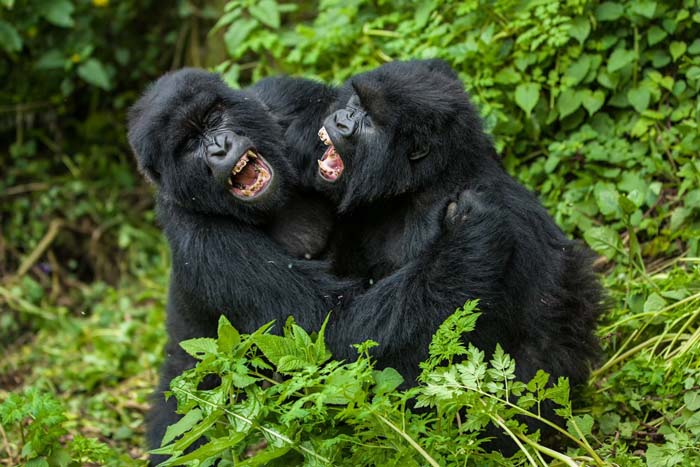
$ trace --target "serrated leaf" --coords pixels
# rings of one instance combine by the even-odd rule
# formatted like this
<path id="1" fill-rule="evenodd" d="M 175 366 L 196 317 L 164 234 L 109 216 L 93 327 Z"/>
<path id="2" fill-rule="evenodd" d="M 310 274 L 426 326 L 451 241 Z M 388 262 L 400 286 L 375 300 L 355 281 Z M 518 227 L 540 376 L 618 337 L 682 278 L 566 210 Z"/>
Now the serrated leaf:
<path id="1" fill-rule="evenodd" d="M 573 114 L 582 104 L 582 93 L 577 90 L 571 89 L 565 89 L 559 96 L 557 100 L 557 108 L 559 112 L 559 118 L 563 119 L 569 115 Z"/>
<path id="2" fill-rule="evenodd" d="M 674 62 L 686 52 L 687 46 L 684 42 L 674 41 L 669 45 L 669 50 Z"/>
<path id="3" fill-rule="evenodd" d="M 647 109 L 648 107 L 651 95 L 648 89 L 644 87 L 634 89 L 630 89 L 627 93 L 627 97 L 630 103 L 636 111 L 640 113 Z"/>
<path id="4" fill-rule="evenodd" d="M 276 29 L 280 27 L 280 15 L 276 0 L 272 0 L 262 0 L 251 5 L 248 10 L 252 16 L 264 24 L 272 28 Z"/>
<path id="5" fill-rule="evenodd" d="M 612 2 L 604 2 L 596 8 L 595 14 L 596 18 L 600 21 L 612 21 L 616 20 L 622 16 L 624 12 L 624 6 L 618 3 Z"/>
<path id="6" fill-rule="evenodd" d="M 589 115 L 593 115 L 597 111 L 604 105 L 605 99 L 605 93 L 600 90 L 592 91 L 587 89 L 587 90 L 582 91 L 582 98 L 581 102 L 583 106 L 587 111 Z"/>
<path id="7" fill-rule="evenodd" d="M 590 33 L 591 26 L 589 21 L 586 17 L 582 16 L 578 16 L 572 20 L 570 29 L 569 30 L 569 35 L 576 39 L 580 44 L 584 44 L 583 43 Z"/>
<path id="8" fill-rule="evenodd" d="M 528 116 L 530 114 L 536 105 L 539 99 L 540 85 L 536 83 L 522 83 L 516 87 L 515 94 L 515 101 L 518 106 L 525 111 Z"/>
<path id="9" fill-rule="evenodd" d="M 5 51 L 10 52 L 16 52 L 22 49 L 23 42 L 19 34 L 15 28 L 9 23 L 0 19 L 0 45 Z"/>
<path id="10" fill-rule="evenodd" d="M 201 359 L 210 354 L 216 354 L 218 349 L 216 340 L 212 338 L 195 338 L 180 342 L 180 347 L 187 353 L 192 356 L 201 360 Z"/>
<path id="11" fill-rule="evenodd" d="M 40 10 L 42 15 L 45 17 L 48 22 L 61 27 L 71 27 L 75 24 L 72 16 L 74 9 L 74 5 L 68 0 L 49 0 L 41 3 Z"/>
<path id="12" fill-rule="evenodd" d="M 621 48 L 615 50 L 610 56 L 608 60 L 607 67 L 608 72 L 612 73 L 628 65 L 634 61 L 636 56 L 635 51 Z"/>
<path id="13" fill-rule="evenodd" d="M 78 66 L 77 72 L 80 77 L 88 83 L 108 91 L 111 87 L 111 85 L 109 77 L 105 69 L 100 61 L 93 58 L 91 58 Z"/>

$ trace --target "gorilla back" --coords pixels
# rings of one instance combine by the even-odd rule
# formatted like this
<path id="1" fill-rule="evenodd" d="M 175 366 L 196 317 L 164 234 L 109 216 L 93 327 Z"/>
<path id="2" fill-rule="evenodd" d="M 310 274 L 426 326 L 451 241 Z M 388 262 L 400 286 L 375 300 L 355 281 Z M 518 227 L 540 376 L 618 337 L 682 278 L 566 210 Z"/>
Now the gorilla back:
<path id="1" fill-rule="evenodd" d="M 555 377 L 567 376 L 573 384 L 585 382 L 599 346 L 593 330 L 601 308 L 601 289 L 592 271 L 589 251 L 567 239 L 535 197 L 503 171 L 490 139 L 456 75 L 431 62 L 392 62 L 348 81 L 338 110 L 326 118 L 319 135 L 327 147 L 319 163 L 318 184 L 335 196 L 342 214 L 333 244 L 337 274 L 370 278 L 376 282 L 364 295 L 354 298 L 349 310 L 335 320 L 328 335 L 336 353 L 347 355 L 349 340 L 373 339 L 381 343 L 375 354 L 382 365 L 395 367 L 411 380 L 418 375 L 418 363 L 427 356 L 429 340 L 440 323 L 467 300 L 479 298 L 482 314 L 469 340 L 488 353 L 499 343 L 516 359 L 518 377 L 529 380 L 540 367 Z M 447 210 L 449 221 L 442 227 L 439 222 L 450 200 L 458 200 Z"/>
<path id="2" fill-rule="evenodd" d="M 348 284 L 334 279 L 323 262 L 297 260 L 268 235 L 269 224 L 287 207 L 288 196 L 294 189 L 294 173 L 285 156 L 283 130 L 252 92 L 232 90 L 215 75 L 203 71 L 186 69 L 163 77 L 149 88 L 130 113 L 129 139 L 141 170 L 157 187 L 157 212 L 172 251 L 172 266 L 168 304 L 168 356 L 163 366 L 160 385 L 149 420 L 149 444 L 158 448 L 166 427 L 177 420 L 173 398 L 166 404 L 160 392 L 168 389 L 170 380 L 194 362 L 177 345 L 182 339 L 215 335 L 218 318 L 223 312 L 241 332 L 251 332 L 272 320 L 282 321 L 292 314 L 306 329 L 319 329 L 328 311 L 338 306 L 338 299 Z"/>

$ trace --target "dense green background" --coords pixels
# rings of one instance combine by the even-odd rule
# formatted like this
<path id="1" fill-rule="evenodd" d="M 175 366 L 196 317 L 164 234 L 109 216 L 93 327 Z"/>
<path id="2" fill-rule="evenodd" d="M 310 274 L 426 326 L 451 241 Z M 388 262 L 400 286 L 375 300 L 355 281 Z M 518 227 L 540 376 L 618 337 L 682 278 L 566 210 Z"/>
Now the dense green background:
<path id="1" fill-rule="evenodd" d="M 153 219 L 151 192 L 136 172 L 125 138 L 125 111 L 148 82 L 169 69 L 190 65 L 215 67 L 234 86 L 243 86 L 262 77 L 283 72 L 336 82 L 392 59 L 441 57 L 454 66 L 481 110 L 509 171 L 537 193 L 560 225 L 570 236 L 584 239 L 602 256 L 597 263 L 614 303 L 600 329 L 606 353 L 578 407 L 595 421 L 587 438 L 605 461 L 626 465 L 698 465 L 700 461 L 700 221 L 700 5 L 698 1 L 643 1 L 535 0 L 473 1 L 332 0 L 284 4 L 274 1 L 177 1 L 168 6 L 156 1 L 62 0 L 0 0 L 0 356 L 0 464 L 67 465 L 68 461 L 125 464 L 144 457 L 142 420 L 164 342 L 163 307 L 169 263 L 168 251 Z"/>

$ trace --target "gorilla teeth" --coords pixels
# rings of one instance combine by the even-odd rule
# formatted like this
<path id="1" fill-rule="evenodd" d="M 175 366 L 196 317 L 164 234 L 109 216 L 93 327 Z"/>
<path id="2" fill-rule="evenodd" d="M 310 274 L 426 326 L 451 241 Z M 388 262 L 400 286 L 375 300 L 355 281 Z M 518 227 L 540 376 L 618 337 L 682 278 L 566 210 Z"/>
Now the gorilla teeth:
<path id="1" fill-rule="evenodd" d="M 318 135 L 321 141 L 327 146 L 328 146 L 332 145 L 332 141 L 331 141 L 326 129 L 325 130 L 325 126 L 324 126 L 319 130 Z"/>

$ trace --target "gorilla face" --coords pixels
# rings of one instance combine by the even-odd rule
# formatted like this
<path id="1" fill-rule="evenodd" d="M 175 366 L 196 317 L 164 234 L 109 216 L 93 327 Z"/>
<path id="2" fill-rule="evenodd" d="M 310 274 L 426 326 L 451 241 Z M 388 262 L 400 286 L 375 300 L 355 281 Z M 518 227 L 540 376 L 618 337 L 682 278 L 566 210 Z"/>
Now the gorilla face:
<path id="1" fill-rule="evenodd" d="M 471 137 L 482 138 L 481 125 L 477 114 L 471 106 L 460 81 L 450 67 L 438 60 L 393 62 L 352 78 L 341 94 L 348 96 L 337 111 L 326 118 L 318 135 L 328 148 L 318 162 L 320 183 L 339 198 L 341 211 L 361 203 L 422 190 L 427 184 L 441 183 L 441 179 L 449 172 L 468 169 L 470 153 Z"/>
<path id="2" fill-rule="evenodd" d="M 284 147 L 281 130 L 261 103 L 248 93 L 231 89 L 216 75 L 199 70 L 185 69 L 164 76 L 153 84 L 131 110 L 129 121 L 129 139 L 141 169 L 147 177 L 157 185 L 162 195 L 191 210 L 212 214 L 231 215 L 255 222 L 283 203 L 285 181 L 292 170 L 278 148 Z"/>

